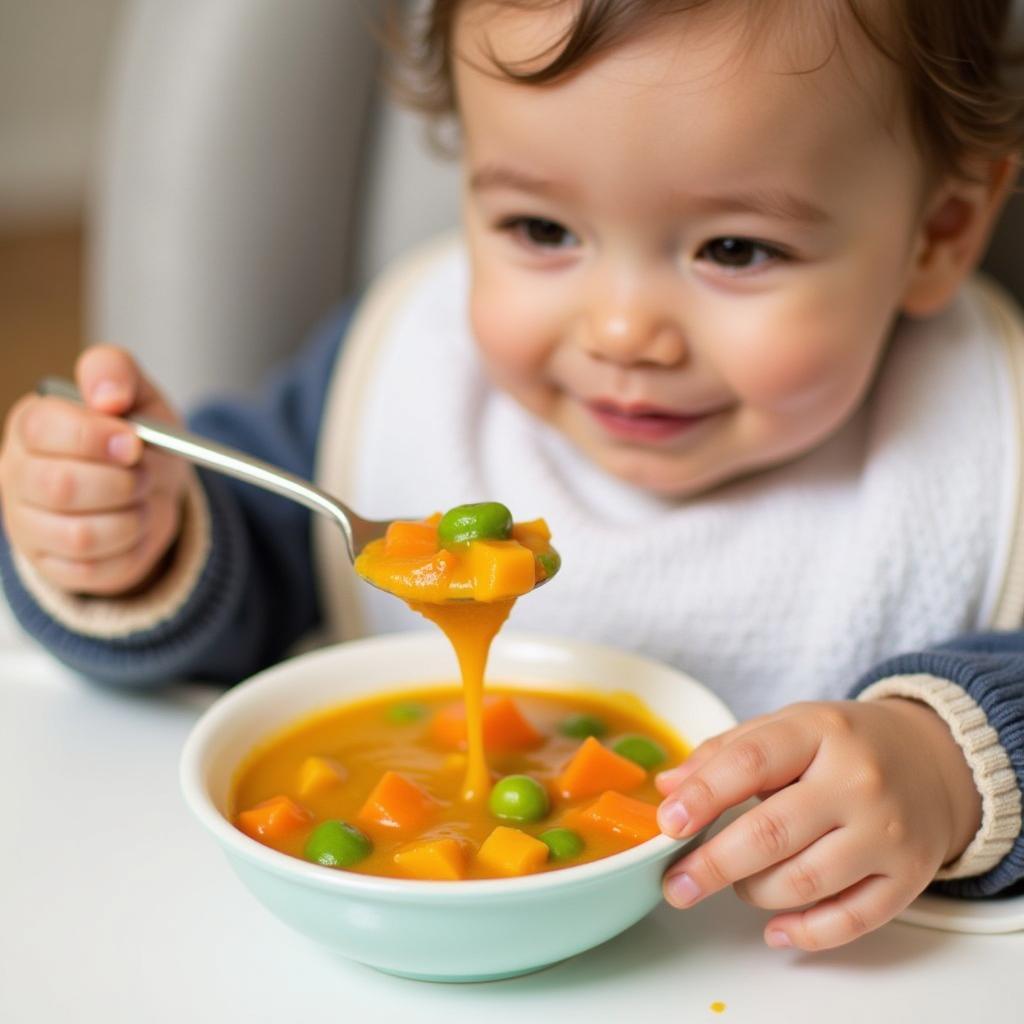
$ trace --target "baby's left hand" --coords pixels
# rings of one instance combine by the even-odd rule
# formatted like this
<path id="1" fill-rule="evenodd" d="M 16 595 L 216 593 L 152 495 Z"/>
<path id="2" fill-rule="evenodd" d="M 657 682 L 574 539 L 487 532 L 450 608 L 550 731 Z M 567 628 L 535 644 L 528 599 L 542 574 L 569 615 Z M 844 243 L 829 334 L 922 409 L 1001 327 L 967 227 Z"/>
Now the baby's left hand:
<path id="1" fill-rule="evenodd" d="M 666 900 L 684 908 L 730 884 L 744 901 L 766 909 L 791 911 L 774 916 L 765 927 L 766 943 L 815 951 L 840 945 L 880 926 L 902 910 L 932 881 L 938 869 L 961 854 L 980 825 L 980 801 L 968 765 L 945 723 L 925 704 L 894 698 L 870 702 L 800 703 L 749 721 L 700 745 L 685 763 L 658 776 L 657 788 L 668 796 L 658 811 L 662 831 L 681 838 L 696 833 L 729 808 L 757 795 L 763 800 L 672 867 L 664 879 Z"/>

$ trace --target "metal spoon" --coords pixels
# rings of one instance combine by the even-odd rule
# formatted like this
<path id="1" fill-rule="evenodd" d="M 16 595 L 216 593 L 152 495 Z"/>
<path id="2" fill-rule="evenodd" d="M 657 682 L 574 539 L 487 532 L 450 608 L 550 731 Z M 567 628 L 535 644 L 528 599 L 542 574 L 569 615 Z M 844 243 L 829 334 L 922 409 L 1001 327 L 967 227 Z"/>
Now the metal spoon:
<path id="1" fill-rule="evenodd" d="M 331 519 L 342 529 L 349 558 L 352 562 L 369 542 L 384 536 L 391 521 L 368 520 L 360 516 L 340 500 L 294 474 L 219 443 L 146 417 L 126 416 L 120 418 L 132 425 L 136 434 L 145 443 L 177 455 L 193 463 L 238 479 L 297 502 Z M 80 392 L 70 380 L 48 376 L 37 384 L 36 390 L 39 395 L 56 397 L 84 406 Z M 547 577 L 535 584 L 534 589 L 547 581 Z M 401 517 L 409 520 L 423 517 Z"/>

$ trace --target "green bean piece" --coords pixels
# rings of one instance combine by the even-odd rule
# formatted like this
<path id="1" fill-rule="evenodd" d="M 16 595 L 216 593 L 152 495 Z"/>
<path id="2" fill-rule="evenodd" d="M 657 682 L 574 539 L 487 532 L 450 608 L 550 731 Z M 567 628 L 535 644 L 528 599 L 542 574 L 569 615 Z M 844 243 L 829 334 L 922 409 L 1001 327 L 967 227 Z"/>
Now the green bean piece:
<path id="1" fill-rule="evenodd" d="M 585 845 L 581 837 L 575 831 L 562 827 L 555 827 L 540 834 L 538 838 L 548 846 L 550 853 L 550 859 L 558 861 L 572 859 L 581 853 Z"/>
<path id="2" fill-rule="evenodd" d="M 649 737 L 639 734 L 629 734 L 619 738 L 612 745 L 613 751 L 633 761 L 647 770 L 653 769 L 664 762 L 668 756 L 664 748 L 658 743 Z"/>
<path id="3" fill-rule="evenodd" d="M 543 785 L 531 776 L 525 775 L 509 775 L 498 781 L 492 789 L 489 800 L 490 811 L 499 819 L 519 823 L 526 823 L 536 821 L 544 817 L 549 811 L 549 800 L 547 791 Z"/>
<path id="4" fill-rule="evenodd" d="M 447 511 L 442 517 L 438 525 L 438 537 L 441 545 L 449 549 L 479 539 L 505 540 L 510 537 L 513 523 L 511 513 L 505 505 L 497 502 L 484 502 L 457 506 Z"/>
<path id="5" fill-rule="evenodd" d="M 590 736 L 597 738 L 604 736 L 607 731 L 607 727 L 603 720 L 593 714 L 582 713 L 572 715 L 561 721 L 558 726 L 558 731 L 563 735 L 571 738 L 584 739 Z"/>
<path id="6" fill-rule="evenodd" d="M 322 822 L 311 833 L 304 849 L 304 855 L 307 859 L 325 866 L 345 868 L 353 866 L 371 853 L 373 848 L 370 839 L 359 829 L 342 821 L 333 819 Z"/>

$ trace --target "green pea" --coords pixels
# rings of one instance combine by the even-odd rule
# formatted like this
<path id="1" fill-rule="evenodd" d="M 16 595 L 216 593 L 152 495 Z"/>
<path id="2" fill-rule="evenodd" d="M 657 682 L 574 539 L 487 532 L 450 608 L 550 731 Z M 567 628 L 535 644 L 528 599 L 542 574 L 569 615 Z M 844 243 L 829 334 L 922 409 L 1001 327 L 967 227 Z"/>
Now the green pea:
<path id="1" fill-rule="evenodd" d="M 561 565 L 561 558 L 557 551 L 553 550 L 541 553 L 537 555 L 537 560 L 544 570 L 546 579 L 554 576 L 558 571 Z"/>
<path id="2" fill-rule="evenodd" d="M 449 548 L 453 545 L 461 545 L 477 539 L 488 539 L 503 540 L 511 537 L 512 517 L 508 507 L 496 502 L 484 502 L 457 506 L 447 511 L 442 517 L 438 525 L 438 536 L 442 546 Z"/>
<path id="3" fill-rule="evenodd" d="M 308 859 L 325 866 L 346 868 L 352 866 L 367 857 L 372 851 L 372 844 L 368 837 L 356 827 L 339 820 L 326 820 L 316 827 L 311 834 L 304 849 L 304 856 Z"/>
<path id="4" fill-rule="evenodd" d="M 621 737 L 612 744 L 612 750 L 649 770 L 663 763 L 667 758 L 667 753 L 661 745 L 649 737 L 638 734 L 630 734 Z"/>
<path id="5" fill-rule="evenodd" d="M 583 713 L 569 716 L 558 724 L 558 730 L 562 735 L 572 738 L 584 739 L 590 736 L 599 738 L 605 735 L 607 731 L 607 727 L 603 720 L 594 715 Z"/>
<path id="6" fill-rule="evenodd" d="M 387 710 L 386 715 L 389 721 L 398 724 L 407 724 L 422 720 L 428 713 L 426 706 L 420 703 L 411 701 L 391 705 Z"/>
<path id="7" fill-rule="evenodd" d="M 549 801 L 547 792 L 543 785 L 529 775 L 511 775 L 503 778 L 495 784 L 490 794 L 489 805 L 491 812 L 500 819 L 520 823 L 537 821 L 548 813 Z"/>
<path id="8" fill-rule="evenodd" d="M 542 833 L 537 837 L 548 846 L 552 860 L 566 860 L 578 856 L 584 848 L 584 843 L 581 837 L 575 832 L 569 829 L 557 826 Z"/>

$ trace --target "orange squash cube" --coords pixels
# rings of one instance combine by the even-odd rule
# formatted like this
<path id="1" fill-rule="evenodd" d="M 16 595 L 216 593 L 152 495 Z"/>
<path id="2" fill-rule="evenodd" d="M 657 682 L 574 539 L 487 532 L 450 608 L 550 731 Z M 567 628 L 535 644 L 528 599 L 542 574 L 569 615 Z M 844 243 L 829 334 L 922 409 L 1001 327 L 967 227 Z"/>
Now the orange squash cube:
<path id="1" fill-rule="evenodd" d="M 600 830 L 622 836 L 637 844 L 661 834 L 657 821 L 657 808 L 652 804 L 610 790 L 602 793 L 598 800 L 580 812 L 579 818 L 582 828 L 589 824 Z"/>
<path id="2" fill-rule="evenodd" d="M 487 696 L 483 704 L 483 732 L 485 750 L 494 753 L 504 753 L 529 749 L 539 744 L 544 736 L 524 717 L 513 699 L 508 696 Z M 443 746 L 458 749 L 465 749 L 467 744 L 466 716 L 464 703 L 460 701 L 443 708 L 434 715 L 430 727 L 431 736 Z"/>
<path id="3" fill-rule="evenodd" d="M 306 797 L 326 793 L 341 786 L 348 775 L 343 765 L 333 759 L 316 756 L 309 756 L 303 761 L 299 774 L 298 790 L 301 796 Z"/>
<path id="4" fill-rule="evenodd" d="M 594 736 L 589 736 L 583 742 L 556 780 L 556 790 L 563 799 L 579 799 L 599 794 L 609 789 L 628 790 L 640 785 L 646 778 L 646 772 L 641 766 L 605 747 Z"/>
<path id="5" fill-rule="evenodd" d="M 386 557 L 413 557 L 434 555 L 439 547 L 436 523 L 425 521 L 394 521 L 388 526 L 385 536 L 384 553 Z"/>
<path id="6" fill-rule="evenodd" d="M 549 853 L 548 847 L 540 840 L 518 829 L 505 826 L 497 826 L 487 837 L 477 853 L 477 861 L 487 868 L 502 875 L 515 876 L 532 873 L 547 861 Z"/>
<path id="7" fill-rule="evenodd" d="M 514 540 L 475 540 L 469 544 L 466 554 L 468 569 L 474 580 L 474 596 L 477 601 L 490 602 L 517 597 L 531 590 L 535 583 L 535 563 L 533 551 Z"/>
<path id="8" fill-rule="evenodd" d="M 547 547 L 551 539 L 551 532 L 546 522 L 542 517 L 537 519 L 514 524 L 512 528 L 512 538 L 527 547 L 534 551 L 541 550 Z"/>
<path id="9" fill-rule="evenodd" d="M 418 785 L 396 771 L 385 771 L 356 816 L 358 822 L 370 828 L 377 826 L 400 832 L 412 832 L 420 830 L 432 817 L 438 807 L 438 801 Z"/>
<path id="10" fill-rule="evenodd" d="M 395 852 L 393 856 L 393 863 L 411 877 L 427 880 L 460 880 L 466 876 L 466 857 L 462 844 L 451 837 L 414 843 Z"/>
<path id="11" fill-rule="evenodd" d="M 280 795 L 258 803 L 248 810 L 238 813 L 236 817 L 236 824 L 239 829 L 252 838 L 267 842 L 282 842 L 309 825 L 313 817 L 311 813 L 287 796 Z"/>

